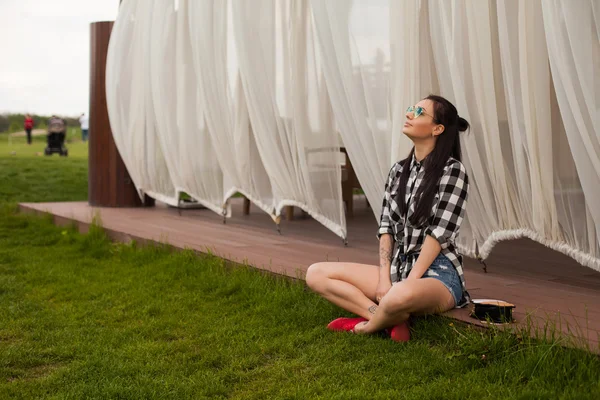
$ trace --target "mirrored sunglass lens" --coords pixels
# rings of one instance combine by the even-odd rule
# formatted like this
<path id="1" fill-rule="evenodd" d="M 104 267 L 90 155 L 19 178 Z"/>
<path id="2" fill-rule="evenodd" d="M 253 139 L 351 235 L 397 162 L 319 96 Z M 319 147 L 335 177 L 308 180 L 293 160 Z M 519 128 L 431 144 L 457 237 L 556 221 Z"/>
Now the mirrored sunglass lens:
<path id="1" fill-rule="evenodd" d="M 409 106 L 406 111 L 407 113 L 412 112 L 414 111 L 414 107 L 413 106 Z"/>
<path id="2" fill-rule="evenodd" d="M 416 107 L 414 114 L 415 114 L 415 117 L 417 117 L 421 115 L 423 111 L 423 108 L 421 107 Z"/>

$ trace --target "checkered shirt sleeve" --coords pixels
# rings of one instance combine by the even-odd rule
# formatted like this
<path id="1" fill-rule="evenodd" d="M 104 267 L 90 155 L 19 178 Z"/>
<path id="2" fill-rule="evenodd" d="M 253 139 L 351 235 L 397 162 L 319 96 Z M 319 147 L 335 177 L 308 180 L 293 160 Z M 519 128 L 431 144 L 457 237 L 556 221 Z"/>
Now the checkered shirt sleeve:
<path id="1" fill-rule="evenodd" d="M 396 163 L 391 169 L 388 176 L 385 186 L 382 208 L 380 219 L 379 228 L 377 235 L 378 239 L 384 234 L 390 234 L 394 237 L 394 231 L 392 227 L 391 215 L 392 209 L 391 189 L 393 182 L 397 175 L 400 167 L 399 163 Z"/>
<path id="2" fill-rule="evenodd" d="M 430 235 L 438 241 L 443 249 L 447 247 L 449 243 L 453 243 L 464 217 L 468 194 L 469 183 L 465 168 L 460 162 L 454 162 L 449 165 L 440 179 L 437 206 L 432 217 L 431 222 L 425 232 L 426 235 Z"/>

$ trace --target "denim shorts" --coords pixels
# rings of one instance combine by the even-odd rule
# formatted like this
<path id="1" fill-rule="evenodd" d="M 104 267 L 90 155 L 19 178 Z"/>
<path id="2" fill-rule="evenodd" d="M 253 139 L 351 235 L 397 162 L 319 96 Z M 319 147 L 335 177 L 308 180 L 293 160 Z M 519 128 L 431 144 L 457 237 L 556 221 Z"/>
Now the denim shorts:
<path id="1" fill-rule="evenodd" d="M 439 280 L 451 293 L 455 301 L 455 306 L 460 303 L 463 296 L 463 290 L 461 281 L 457 271 L 451 261 L 443 254 L 439 254 L 421 278 L 433 278 Z"/>
<path id="2" fill-rule="evenodd" d="M 423 276 L 423 278 L 433 278 L 438 280 L 445 285 L 452 295 L 455 301 L 455 307 L 461 301 L 463 294 L 463 290 L 461 281 L 457 271 L 451 261 L 443 254 L 439 254 L 428 269 Z"/>

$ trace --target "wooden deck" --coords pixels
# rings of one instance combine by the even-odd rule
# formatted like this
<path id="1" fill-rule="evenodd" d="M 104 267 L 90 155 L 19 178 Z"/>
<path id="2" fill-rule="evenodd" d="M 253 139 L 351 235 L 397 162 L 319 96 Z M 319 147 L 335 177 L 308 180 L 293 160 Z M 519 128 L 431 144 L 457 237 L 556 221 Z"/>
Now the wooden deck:
<path id="1" fill-rule="evenodd" d="M 159 205 L 153 208 L 92 208 L 85 202 L 53 203 L 24 203 L 19 206 L 23 212 L 47 212 L 53 214 L 57 224 L 77 222 L 81 231 L 86 231 L 94 216 L 100 216 L 102 225 L 115 240 L 129 240 L 166 242 L 178 248 L 189 248 L 203 252 L 209 250 L 222 258 L 301 279 L 310 264 L 321 261 L 347 261 L 378 264 L 378 243 L 375 236 L 377 223 L 362 197 L 355 197 L 354 217 L 348 221 L 348 246 L 344 247 L 342 240 L 310 218 L 296 218 L 292 221 L 281 221 L 281 235 L 269 216 L 253 207 L 249 216 L 242 215 L 242 199 L 233 199 L 233 217 L 224 224 L 221 217 L 207 210 L 179 210 Z M 529 314 L 531 324 L 540 328 L 549 323 L 560 331 L 573 334 L 579 346 L 589 347 L 592 351 L 600 352 L 600 273 L 580 265 L 570 258 L 529 240 L 518 240 L 499 244 L 487 261 L 488 273 L 484 273 L 479 262 L 466 259 L 465 273 L 468 288 L 473 298 L 494 298 L 506 300 L 516 305 L 514 315 L 518 323 L 524 324 Z M 470 317 L 467 309 L 450 311 L 449 316 L 471 323 L 479 323 Z"/>

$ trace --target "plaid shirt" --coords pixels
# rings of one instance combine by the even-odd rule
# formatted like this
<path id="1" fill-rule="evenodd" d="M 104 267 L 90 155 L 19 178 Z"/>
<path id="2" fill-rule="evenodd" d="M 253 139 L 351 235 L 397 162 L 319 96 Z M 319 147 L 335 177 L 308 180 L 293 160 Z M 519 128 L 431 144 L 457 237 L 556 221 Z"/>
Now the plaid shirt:
<path id="1" fill-rule="evenodd" d="M 445 255 L 452 263 L 456 269 L 462 283 L 463 295 L 457 307 L 464 307 L 469 303 L 470 298 L 466 288 L 462 265 L 462 258 L 455 245 L 455 240 L 464 216 L 469 187 L 468 178 L 463 164 L 454 158 L 450 158 L 445 167 L 444 172 L 439 182 L 439 189 L 435 196 L 429 225 L 420 228 L 412 226 L 409 220 L 400 215 L 400 209 L 396 199 L 399 185 L 399 180 L 403 167 L 402 163 L 398 162 L 391 168 L 385 188 L 378 238 L 384 234 L 391 234 L 395 241 L 391 270 L 392 281 L 399 281 L 405 279 L 409 274 L 425 241 L 426 235 L 430 235 L 441 244 L 441 254 Z M 424 177 L 424 169 L 422 164 L 413 156 L 410 162 L 410 173 L 408 181 L 405 200 L 409 206 L 408 215 L 413 215 L 415 208 L 415 195 Z"/>

